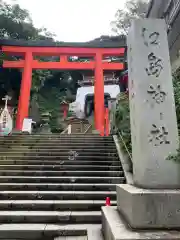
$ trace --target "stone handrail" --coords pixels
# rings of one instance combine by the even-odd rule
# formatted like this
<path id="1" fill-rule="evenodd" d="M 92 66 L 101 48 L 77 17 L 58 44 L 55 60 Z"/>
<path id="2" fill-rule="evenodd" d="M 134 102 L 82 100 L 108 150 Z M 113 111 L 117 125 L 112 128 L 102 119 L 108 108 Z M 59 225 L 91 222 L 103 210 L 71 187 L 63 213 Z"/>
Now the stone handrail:
<path id="1" fill-rule="evenodd" d="M 126 179 L 128 184 L 133 184 L 133 176 L 132 172 L 133 167 L 132 156 L 128 149 L 124 140 L 121 134 L 118 130 L 116 124 L 115 118 L 116 108 L 116 102 L 112 103 L 111 102 L 110 115 L 110 130 L 112 135 L 113 133 L 113 138 L 115 143 L 119 158 L 121 161 L 122 165 L 125 175 Z M 125 151 L 123 151 L 122 146 L 124 146 Z M 115 134 L 117 135 L 114 135 Z"/>
<path id="2" fill-rule="evenodd" d="M 132 165 L 132 158 L 129 157 L 128 154 L 127 154 L 123 151 L 121 146 L 119 142 L 119 137 L 117 135 L 113 135 L 113 137 L 116 147 L 119 158 L 121 161 L 122 166 L 125 176 L 127 184 L 133 184 L 133 180 Z"/>

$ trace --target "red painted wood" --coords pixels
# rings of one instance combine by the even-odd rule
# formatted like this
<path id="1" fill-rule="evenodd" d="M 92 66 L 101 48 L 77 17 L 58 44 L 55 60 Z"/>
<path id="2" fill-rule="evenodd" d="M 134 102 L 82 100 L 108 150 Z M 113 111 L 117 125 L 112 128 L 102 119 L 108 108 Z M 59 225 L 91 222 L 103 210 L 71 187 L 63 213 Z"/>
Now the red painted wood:
<path id="1" fill-rule="evenodd" d="M 71 70 L 75 69 L 79 70 L 88 69 L 95 70 L 95 121 L 96 129 L 99 130 L 101 135 L 104 136 L 105 113 L 104 104 L 104 83 L 103 70 L 119 70 L 124 69 L 124 63 L 111 63 L 103 62 L 102 60 L 104 56 L 117 56 L 125 54 L 125 48 L 97 48 L 65 47 L 29 47 L 7 46 L 2 46 L 2 52 L 11 55 L 24 55 L 26 60 L 14 61 L 3 61 L 3 67 L 8 68 L 22 68 L 24 69 L 20 93 L 16 126 L 21 131 L 24 118 L 28 116 L 28 111 L 30 94 L 32 69 L 56 69 Z M 86 62 L 88 63 L 68 62 L 67 59 L 68 56 L 94 56 L 96 61 Z M 60 56 L 60 62 L 40 62 L 36 60 L 33 60 L 33 56 Z"/>
<path id="2" fill-rule="evenodd" d="M 88 63 L 87 61 L 87 63 L 73 62 L 64 62 L 64 60 L 61 62 L 33 62 L 33 65 L 32 65 L 34 69 L 61 69 L 66 70 L 77 69 L 75 70 L 82 69 L 90 69 L 90 70 L 94 69 L 95 63 L 93 62 Z"/>
<path id="3" fill-rule="evenodd" d="M 109 109 L 107 108 L 105 108 L 105 126 L 106 136 L 109 136 L 110 132 L 110 127 L 109 114 Z"/>
<path id="4" fill-rule="evenodd" d="M 25 61 L 24 60 L 14 61 L 8 61 L 4 60 L 3 63 L 3 67 L 6 68 L 24 68 L 24 65 Z"/>
<path id="5" fill-rule="evenodd" d="M 65 55 L 61 55 L 60 58 L 60 63 L 62 64 L 63 63 L 67 63 L 68 61 L 67 57 L 69 56 Z"/>
<path id="6" fill-rule="evenodd" d="M 70 56 L 74 56 L 72 55 L 79 56 L 95 56 L 97 52 L 98 53 L 102 54 L 104 56 L 114 56 L 123 55 L 125 52 L 125 48 L 96 48 L 68 47 L 28 47 L 10 46 L 2 46 L 2 52 L 5 52 L 11 55 L 19 54 L 21 55 L 25 55 L 26 52 L 32 52 L 34 56 L 35 55 L 45 56 L 43 55 L 52 56 L 58 56 L 62 54 L 63 54 Z"/>
<path id="7" fill-rule="evenodd" d="M 39 62 L 35 60 L 33 60 L 32 64 L 32 68 L 35 69 L 60 69 L 69 70 L 74 69 L 78 70 L 83 69 L 88 69 L 92 70 L 95 69 L 95 62 L 87 62 L 83 63 L 77 62 L 65 62 L 64 60 L 59 62 Z M 18 61 L 4 61 L 3 63 L 3 67 L 6 68 L 23 68 L 25 64 L 26 63 L 22 60 Z M 122 63 L 102 63 L 102 68 L 105 70 L 123 70 L 124 68 L 124 64 Z"/>
<path id="8" fill-rule="evenodd" d="M 102 63 L 102 68 L 105 70 L 123 70 L 124 68 L 124 64 L 122 63 Z"/>
<path id="9" fill-rule="evenodd" d="M 97 53 L 95 58 L 96 62 L 95 71 L 95 96 L 94 94 L 95 102 L 95 113 L 96 129 L 99 130 L 100 133 L 103 137 L 104 133 L 104 81 L 102 63 L 102 55 L 99 53 Z"/>
<path id="10" fill-rule="evenodd" d="M 19 100 L 18 105 L 17 119 L 16 122 L 16 129 L 21 130 L 22 130 L 22 127 L 24 118 L 28 117 L 29 107 L 30 93 L 31 89 L 32 75 L 32 69 L 31 65 L 32 61 L 33 58 L 31 53 L 29 52 L 27 52 L 25 57 L 23 74 L 22 76 L 20 92 Z"/>

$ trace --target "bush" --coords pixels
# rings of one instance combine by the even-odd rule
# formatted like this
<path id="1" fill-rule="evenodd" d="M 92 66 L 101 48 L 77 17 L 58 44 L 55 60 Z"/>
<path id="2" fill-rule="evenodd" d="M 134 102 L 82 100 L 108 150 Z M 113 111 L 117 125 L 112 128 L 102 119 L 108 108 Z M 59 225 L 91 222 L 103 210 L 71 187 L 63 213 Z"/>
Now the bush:
<path id="1" fill-rule="evenodd" d="M 173 76 L 173 82 L 174 92 L 175 102 L 176 112 L 177 118 L 178 130 L 180 134 L 180 70 L 176 72 Z"/>
<path id="2" fill-rule="evenodd" d="M 129 152 L 131 153 L 132 152 L 131 139 L 130 121 L 130 117 L 129 102 L 128 95 L 125 93 L 121 93 L 119 96 L 117 107 L 116 109 L 115 120 L 116 123 L 115 124 L 118 131 L 122 136 L 125 143 L 127 147 Z M 125 148 L 123 144 L 122 143 L 122 147 L 125 151 Z"/>

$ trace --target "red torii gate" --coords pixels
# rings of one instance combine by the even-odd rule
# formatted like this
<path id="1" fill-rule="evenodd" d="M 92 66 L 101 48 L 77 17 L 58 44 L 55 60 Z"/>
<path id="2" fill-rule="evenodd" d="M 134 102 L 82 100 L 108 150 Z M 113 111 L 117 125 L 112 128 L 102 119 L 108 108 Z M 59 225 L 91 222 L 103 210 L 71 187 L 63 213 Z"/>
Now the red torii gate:
<path id="1" fill-rule="evenodd" d="M 23 56 L 23 60 L 9 61 L 3 61 L 3 68 L 18 68 L 23 69 L 19 100 L 18 104 L 18 108 L 16 124 L 16 129 L 22 130 L 23 119 L 28 117 L 29 107 L 30 94 L 32 81 L 32 69 L 50 69 L 73 70 L 94 70 L 95 74 L 94 92 L 95 104 L 95 123 L 96 129 L 101 133 L 99 134 L 104 135 L 104 120 L 105 116 L 104 101 L 104 83 L 103 70 L 120 70 L 124 69 L 124 63 L 113 63 L 103 62 L 103 58 L 109 56 L 117 56 L 124 55 L 125 51 L 125 48 L 116 47 L 114 48 L 101 48 L 85 47 L 77 46 L 79 47 L 70 46 L 66 47 L 58 46 L 27 46 L 15 45 L 11 44 L 11 46 L 4 43 L 2 46 L 2 52 L 12 56 Z M 33 58 L 37 56 L 60 56 L 60 62 L 41 62 Z M 89 62 L 72 62 L 68 61 L 68 56 L 80 56 L 93 57 L 93 60 Z"/>

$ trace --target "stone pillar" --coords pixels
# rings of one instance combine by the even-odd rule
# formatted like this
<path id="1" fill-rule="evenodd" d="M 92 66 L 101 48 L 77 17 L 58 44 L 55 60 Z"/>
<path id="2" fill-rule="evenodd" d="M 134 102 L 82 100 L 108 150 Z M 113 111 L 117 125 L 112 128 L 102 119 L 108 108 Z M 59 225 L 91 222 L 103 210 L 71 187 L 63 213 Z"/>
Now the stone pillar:
<path id="1" fill-rule="evenodd" d="M 102 227 L 105 240 L 144 239 L 180 239 L 180 164 L 174 162 L 166 159 L 170 154 L 176 153 L 178 146 L 178 135 L 172 81 L 170 62 L 165 21 L 160 19 L 142 19 L 133 21 L 128 37 L 128 57 L 129 89 L 132 147 L 133 174 L 135 185 L 121 184 L 116 186 L 117 194 L 117 208 L 105 207 L 102 208 Z M 171 231 L 176 229 L 178 231 Z"/>
<path id="2" fill-rule="evenodd" d="M 180 165 L 172 161 L 168 161 L 167 159 L 170 154 L 175 154 L 178 147 L 178 134 L 174 98 L 169 54 L 165 20 L 147 19 L 145 20 L 138 20 L 133 23 L 129 33 L 127 41 L 128 49 L 129 94 L 130 108 L 130 116 L 132 139 L 132 151 L 133 165 L 134 181 L 136 185 L 145 188 L 180 188 Z"/>

